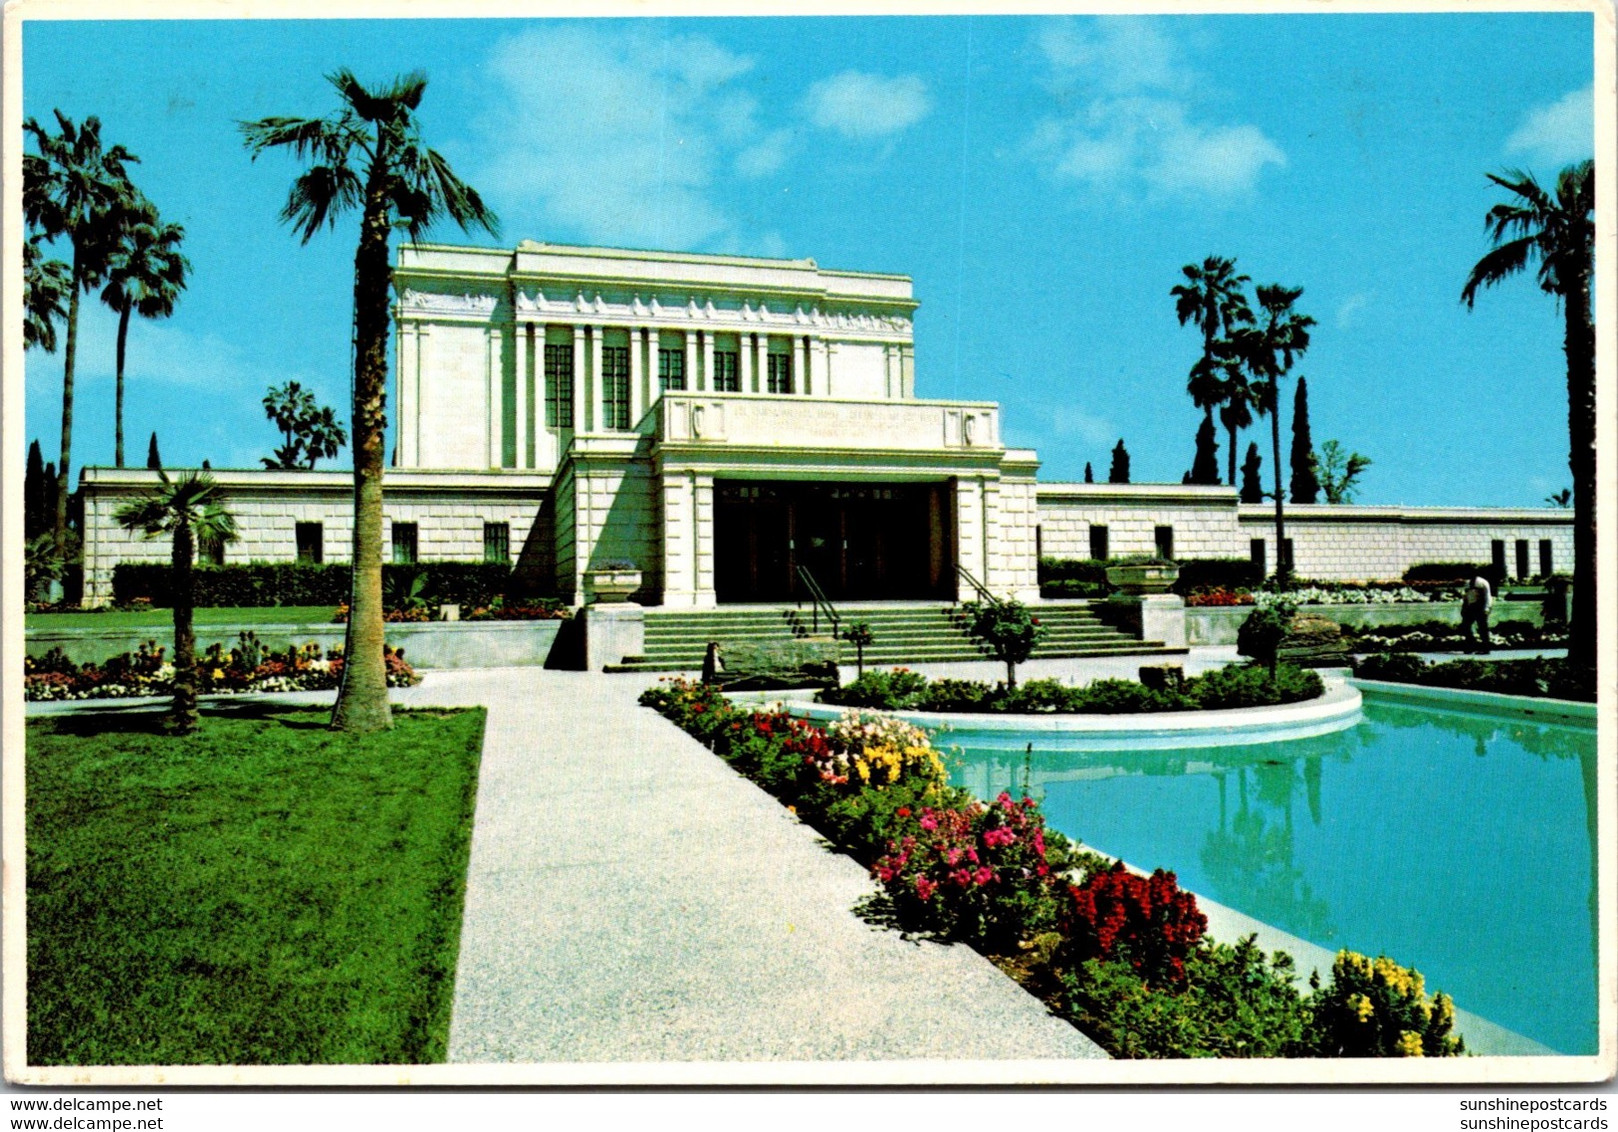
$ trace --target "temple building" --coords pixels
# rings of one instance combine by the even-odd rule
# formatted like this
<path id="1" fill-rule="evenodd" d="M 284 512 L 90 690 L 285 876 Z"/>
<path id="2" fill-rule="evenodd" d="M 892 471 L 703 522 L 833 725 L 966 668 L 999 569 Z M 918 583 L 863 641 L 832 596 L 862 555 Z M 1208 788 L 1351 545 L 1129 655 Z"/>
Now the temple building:
<path id="1" fill-rule="evenodd" d="M 527 586 L 581 604 L 591 599 L 592 572 L 638 570 L 640 604 L 675 608 L 798 600 L 814 585 L 835 601 L 957 599 L 975 588 L 1037 601 L 1039 557 L 1243 557 L 1275 567 L 1272 507 L 1241 505 L 1231 487 L 1039 483 L 1037 453 L 1004 445 L 997 403 L 917 398 L 913 324 L 918 305 L 909 276 L 821 268 L 815 261 L 632 251 L 523 242 L 513 250 L 405 244 L 396 262 L 391 466 L 385 479 L 385 540 L 394 561 L 510 561 Z M 1311 578 L 1388 579 L 1419 561 L 1493 561 L 1511 576 L 1571 569 L 1571 513 L 1565 510 L 1287 505 L 1287 530 L 1295 571 Z M 241 540 L 210 552 L 216 561 L 346 561 L 353 527 L 349 472 L 218 470 Z M 113 510 L 156 476 L 145 469 L 85 468 L 85 602 L 108 602 L 115 563 L 165 559 L 167 550 L 117 526 Z"/>

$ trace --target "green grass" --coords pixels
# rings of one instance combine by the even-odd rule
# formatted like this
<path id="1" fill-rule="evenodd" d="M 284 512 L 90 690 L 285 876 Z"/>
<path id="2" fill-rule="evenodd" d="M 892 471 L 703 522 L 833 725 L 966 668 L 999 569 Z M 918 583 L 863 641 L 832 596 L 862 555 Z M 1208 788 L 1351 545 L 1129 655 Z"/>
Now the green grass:
<path id="1" fill-rule="evenodd" d="M 145 610 L 29 614 L 25 616 L 25 629 L 100 629 L 117 630 L 142 627 L 167 628 L 172 626 L 173 614 L 167 607 Z M 195 609 L 194 620 L 198 627 L 223 624 L 331 624 L 336 606 L 273 606 L 269 607 L 216 607 Z"/>
<path id="2" fill-rule="evenodd" d="M 30 720 L 27 726 L 27 847 L 28 1059 L 30 1064 L 208 1064 L 431 1063 L 445 1058 L 484 712 L 397 712 L 392 732 L 355 738 L 326 731 L 329 712 L 233 703 L 205 712 L 200 730 L 184 739 L 158 733 L 157 715 L 71 715 Z"/>

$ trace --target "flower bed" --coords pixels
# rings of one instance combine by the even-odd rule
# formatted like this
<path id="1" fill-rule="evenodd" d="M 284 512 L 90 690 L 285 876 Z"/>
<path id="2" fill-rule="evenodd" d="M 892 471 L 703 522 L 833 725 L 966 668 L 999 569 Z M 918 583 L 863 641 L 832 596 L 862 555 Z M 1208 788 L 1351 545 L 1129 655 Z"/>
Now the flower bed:
<path id="1" fill-rule="evenodd" d="M 1354 666 L 1355 675 L 1365 679 L 1515 695 L 1549 698 L 1596 703 L 1595 671 L 1558 657 L 1543 657 L 1514 660 L 1488 661 L 1468 659 L 1432 664 L 1407 653 L 1373 655 L 1360 659 Z"/>
<path id="2" fill-rule="evenodd" d="M 242 632 L 237 646 L 227 652 L 222 644 L 214 643 L 196 657 L 197 691 L 201 694 L 307 691 L 338 687 L 343 669 L 342 647 L 323 650 L 313 643 L 276 653 L 264 648 L 252 632 Z M 112 657 L 101 664 L 76 664 L 59 648 L 53 648 L 42 657 L 25 657 L 25 700 L 45 701 L 173 695 L 174 667 L 154 640 L 140 646 L 137 652 Z M 421 681 L 398 648 L 386 647 L 387 681 L 390 687 L 411 686 Z"/>
<path id="3" fill-rule="evenodd" d="M 1428 621 L 1414 624 L 1382 626 L 1372 630 L 1363 630 L 1353 634 L 1352 647 L 1362 652 L 1432 651 L 1462 649 L 1473 643 L 1461 631 L 1457 625 L 1436 621 Z M 1568 639 L 1565 630 L 1558 628 L 1543 628 L 1526 621 L 1509 620 L 1499 622 L 1490 629 L 1493 646 L 1502 648 L 1565 647 Z"/>
<path id="4" fill-rule="evenodd" d="M 882 887 L 890 921 L 906 932 L 973 946 L 1117 1057 L 1384 1056 L 1452 1055 L 1464 1049 L 1450 1033 L 1454 1011 L 1446 995 L 1427 996 L 1419 975 L 1387 960 L 1341 953 L 1328 985 L 1306 995 L 1296 987 L 1292 961 L 1282 952 L 1266 957 L 1250 937 L 1231 947 L 1206 938 L 1206 919 L 1169 871 L 1141 878 L 1047 829 L 1035 800 L 1003 793 L 989 804 L 948 783 L 944 762 L 924 731 L 891 718 L 850 711 L 824 729 L 781 712 L 740 709 L 712 687 L 674 678 L 648 689 L 640 699 L 702 742 L 741 773 L 773 793 L 837 847 L 869 867 Z"/>
<path id="5" fill-rule="evenodd" d="M 1288 704 L 1316 698 L 1324 693 L 1324 684 L 1316 672 L 1281 664 L 1273 681 L 1265 667 L 1232 665 L 1184 680 L 1178 687 L 1150 688 L 1134 680 L 1099 679 L 1082 686 L 1065 685 L 1054 679 L 1029 680 L 1011 689 L 1007 685 L 956 679 L 931 680 L 907 669 L 873 670 L 845 686 L 822 691 L 817 698 L 827 704 L 870 709 L 1007 714 L 1038 713 L 1132 714 L 1177 711 L 1215 710 Z"/>

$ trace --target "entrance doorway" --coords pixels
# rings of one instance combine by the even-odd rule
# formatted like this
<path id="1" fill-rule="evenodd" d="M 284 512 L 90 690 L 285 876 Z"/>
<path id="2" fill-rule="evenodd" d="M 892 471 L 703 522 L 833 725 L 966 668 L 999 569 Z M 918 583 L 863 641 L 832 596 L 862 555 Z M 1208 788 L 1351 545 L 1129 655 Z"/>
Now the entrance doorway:
<path id="1" fill-rule="evenodd" d="M 860 600 L 949 598 L 954 592 L 954 539 L 949 520 L 953 510 L 953 486 L 948 482 L 867 484 L 770 481 L 715 481 L 715 592 L 719 602 L 788 601 L 808 596 L 797 571 L 803 567 L 832 600 Z"/>

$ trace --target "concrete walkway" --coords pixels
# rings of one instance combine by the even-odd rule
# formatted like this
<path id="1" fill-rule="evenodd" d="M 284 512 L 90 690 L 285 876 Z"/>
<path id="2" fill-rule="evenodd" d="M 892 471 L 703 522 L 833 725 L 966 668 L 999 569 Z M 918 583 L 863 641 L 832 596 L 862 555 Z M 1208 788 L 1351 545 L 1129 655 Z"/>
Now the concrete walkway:
<path id="1" fill-rule="evenodd" d="M 422 686 L 396 694 L 398 704 L 487 704 L 489 711 L 470 862 L 449 1052 L 452 1063 L 1102 1058 L 1105 1054 L 969 948 L 914 943 L 864 922 L 851 909 L 876 886 L 855 862 L 830 850 L 777 802 L 655 713 L 634 704 L 648 678 L 516 669 L 432 673 Z"/>

